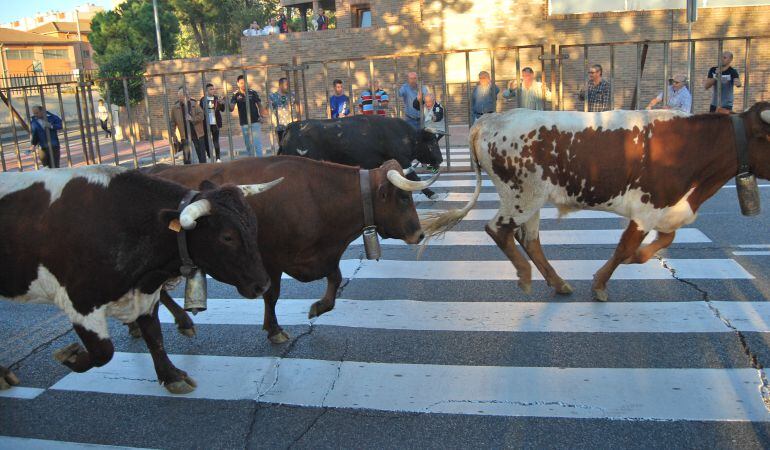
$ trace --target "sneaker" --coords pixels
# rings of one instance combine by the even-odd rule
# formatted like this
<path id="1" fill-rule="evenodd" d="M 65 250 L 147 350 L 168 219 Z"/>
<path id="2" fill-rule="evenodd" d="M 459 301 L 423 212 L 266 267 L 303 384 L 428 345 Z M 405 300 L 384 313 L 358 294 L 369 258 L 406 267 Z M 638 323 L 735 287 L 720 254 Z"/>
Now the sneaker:
<path id="1" fill-rule="evenodd" d="M 216 162 L 217 163 L 221 163 L 222 162 L 220 158 L 219 160 L 217 157 Z"/>

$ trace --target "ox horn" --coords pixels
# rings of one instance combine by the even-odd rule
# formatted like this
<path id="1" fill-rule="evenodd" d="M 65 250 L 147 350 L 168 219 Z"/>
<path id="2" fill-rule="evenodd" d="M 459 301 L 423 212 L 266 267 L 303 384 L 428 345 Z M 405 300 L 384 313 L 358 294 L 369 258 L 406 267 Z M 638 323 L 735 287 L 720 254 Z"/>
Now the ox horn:
<path id="1" fill-rule="evenodd" d="M 283 181 L 285 177 L 282 177 L 267 183 L 244 185 L 238 185 L 238 187 L 242 192 L 246 196 L 256 195 L 264 192 L 270 189 Z"/>
<path id="2" fill-rule="evenodd" d="M 387 173 L 387 179 L 398 188 L 407 191 L 420 191 L 427 188 L 436 181 L 440 173 L 437 173 L 427 181 L 416 181 L 408 180 L 397 171 L 395 170 L 389 170 Z"/>
<path id="3" fill-rule="evenodd" d="M 760 116 L 763 121 L 768 124 L 770 124 L 770 110 L 764 110 L 760 112 Z"/>
<path id="4" fill-rule="evenodd" d="M 415 171 L 419 163 L 414 163 L 416 164 L 412 165 L 406 169 L 404 171 L 404 175 L 407 175 Z"/>
<path id="5" fill-rule="evenodd" d="M 203 200 L 198 200 L 185 207 L 180 214 L 180 223 L 185 230 L 190 230 L 195 228 L 197 219 L 210 214 L 211 212 L 211 204 L 208 200 L 202 199 Z"/>

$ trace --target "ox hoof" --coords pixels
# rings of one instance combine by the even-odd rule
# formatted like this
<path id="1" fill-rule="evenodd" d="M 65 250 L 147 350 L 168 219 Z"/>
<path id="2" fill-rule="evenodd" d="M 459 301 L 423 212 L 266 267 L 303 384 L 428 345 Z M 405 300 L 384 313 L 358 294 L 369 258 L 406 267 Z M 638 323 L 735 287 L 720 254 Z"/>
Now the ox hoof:
<path id="1" fill-rule="evenodd" d="M 602 289 L 594 289 L 593 292 L 593 298 L 598 301 L 603 302 L 609 301 L 608 300 L 608 295 L 606 290 Z"/>
<path id="2" fill-rule="evenodd" d="M 78 354 L 85 352 L 85 350 L 79 343 L 73 343 L 54 352 L 53 355 L 54 359 L 63 364 L 70 363 L 75 363 L 77 358 Z"/>
<path id="3" fill-rule="evenodd" d="M 333 309 L 333 306 L 329 307 L 322 302 L 323 301 L 318 301 L 311 305 L 308 315 L 308 319 L 312 319 L 321 315 Z"/>
<path id="4" fill-rule="evenodd" d="M 566 295 L 571 294 L 573 293 L 573 289 L 570 284 L 564 281 L 562 281 L 562 282 L 555 290 L 556 293 L 562 295 Z"/>
<path id="5" fill-rule="evenodd" d="M 129 335 L 133 338 L 137 339 L 142 337 L 141 331 L 137 323 L 136 322 L 132 322 L 128 324 Z"/>
<path id="6" fill-rule="evenodd" d="M 274 335 L 268 336 L 269 341 L 274 344 L 282 344 L 290 340 L 289 334 L 282 330 Z"/>
<path id="7" fill-rule="evenodd" d="M 529 283 L 520 281 L 517 283 L 519 288 L 526 294 L 530 294 L 532 290 L 532 288 L 531 283 Z"/>
<path id="8" fill-rule="evenodd" d="M 18 385 L 20 382 L 16 375 L 8 369 L 0 366 L 0 390 L 4 390 L 8 389 L 12 386 Z"/>
<path id="9" fill-rule="evenodd" d="M 197 385 L 195 381 L 192 378 L 185 374 L 183 380 L 173 382 L 164 384 L 164 387 L 171 393 L 176 395 L 187 394 L 192 392 L 196 389 Z"/>
<path id="10" fill-rule="evenodd" d="M 196 336 L 196 331 L 194 326 L 190 328 L 178 328 L 179 333 L 187 337 L 191 338 Z"/>

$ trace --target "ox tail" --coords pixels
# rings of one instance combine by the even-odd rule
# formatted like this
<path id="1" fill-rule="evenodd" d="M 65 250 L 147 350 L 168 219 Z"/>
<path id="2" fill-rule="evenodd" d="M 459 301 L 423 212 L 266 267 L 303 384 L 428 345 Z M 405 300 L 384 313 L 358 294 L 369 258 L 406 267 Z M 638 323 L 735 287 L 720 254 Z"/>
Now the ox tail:
<path id="1" fill-rule="evenodd" d="M 459 209 L 452 209 L 444 212 L 427 214 L 421 217 L 421 223 L 425 238 L 422 245 L 427 245 L 432 238 L 439 237 L 456 226 L 469 212 L 476 204 L 480 194 L 482 185 L 481 169 L 477 152 L 477 137 L 480 131 L 479 122 L 471 128 L 469 144 L 471 157 L 475 163 L 476 179 L 476 186 L 472 197 L 466 205 Z"/>

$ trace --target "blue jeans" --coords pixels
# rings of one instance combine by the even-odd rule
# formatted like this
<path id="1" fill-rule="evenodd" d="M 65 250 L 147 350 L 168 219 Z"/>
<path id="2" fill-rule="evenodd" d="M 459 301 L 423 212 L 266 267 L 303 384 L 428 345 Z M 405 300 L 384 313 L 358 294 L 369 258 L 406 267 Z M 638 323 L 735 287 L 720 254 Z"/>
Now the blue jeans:
<path id="1" fill-rule="evenodd" d="M 261 125 L 259 122 L 255 122 L 250 125 L 241 125 L 241 128 L 246 146 L 247 150 L 250 155 L 253 154 L 258 157 L 262 157 L 261 130 Z M 253 141 L 249 143 L 249 127 L 251 127 L 252 132 L 253 136 Z"/>
<path id="2" fill-rule="evenodd" d="M 415 119 L 408 116 L 405 116 L 404 120 L 415 129 L 418 130 L 420 129 L 420 122 L 419 118 Z"/>

